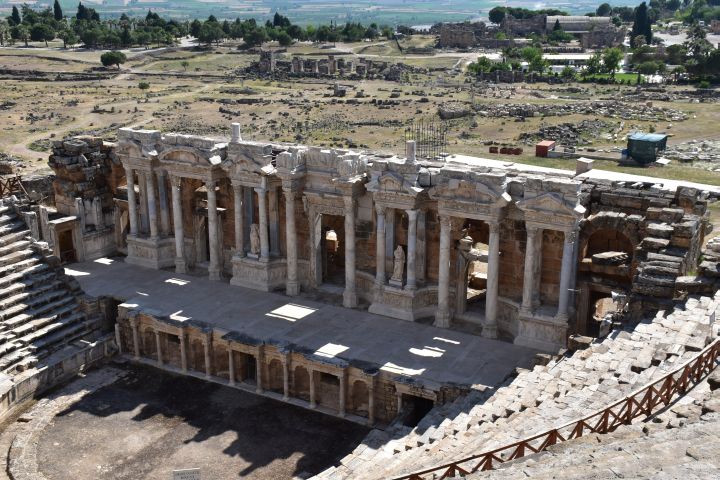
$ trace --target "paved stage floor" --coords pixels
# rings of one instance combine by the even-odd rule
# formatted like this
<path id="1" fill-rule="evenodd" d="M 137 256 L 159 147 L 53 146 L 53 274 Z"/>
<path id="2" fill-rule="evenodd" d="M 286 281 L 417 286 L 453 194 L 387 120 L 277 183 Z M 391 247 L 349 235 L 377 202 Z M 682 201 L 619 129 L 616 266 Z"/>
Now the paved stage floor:
<path id="1" fill-rule="evenodd" d="M 169 316 L 177 320 L 193 319 L 209 323 L 217 327 L 267 341 L 292 343 L 314 351 L 319 355 L 371 363 L 390 373 L 405 375 L 422 382 L 452 383 L 492 386 L 500 382 L 517 366 L 529 367 L 535 350 L 460 332 L 380 316 L 361 311 L 329 305 L 299 297 L 289 297 L 279 293 L 266 293 L 169 271 L 159 271 L 126 264 L 118 257 L 68 265 L 65 273 L 76 278 L 86 293 L 92 296 L 110 296 L 161 316 Z"/>

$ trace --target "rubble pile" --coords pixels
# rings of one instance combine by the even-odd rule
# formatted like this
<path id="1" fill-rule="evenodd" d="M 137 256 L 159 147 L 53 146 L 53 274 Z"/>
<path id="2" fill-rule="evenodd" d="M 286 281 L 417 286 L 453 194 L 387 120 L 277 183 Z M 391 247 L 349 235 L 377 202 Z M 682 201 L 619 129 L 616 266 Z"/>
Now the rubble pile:
<path id="1" fill-rule="evenodd" d="M 625 120 L 648 121 L 661 121 L 674 122 L 687 120 L 688 115 L 681 111 L 664 107 L 658 107 L 646 104 L 633 104 L 612 100 L 604 101 L 540 104 L 480 104 L 475 106 L 476 113 L 483 116 L 495 118 L 508 117 L 533 117 L 562 116 L 576 114 L 595 115 L 610 118 L 616 118 Z"/>
<path id="2" fill-rule="evenodd" d="M 19 168 L 25 167 L 22 161 L 10 155 L 0 152 L 0 175 L 9 175 L 14 173 Z"/>
<path id="3" fill-rule="evenodd" d="M 669 146 L 662 155 L 669 159 L 684 162 L 692 162 L 696 161 L 717 163 L 720 162 L 720 140 L 693 140 L 686 142 Z"/>
<path id="4" fill-rule="evenodd" d="M 524 132 L 520 134 L 519 139 L 529 145 L 543 139 L 555 141 L 562 145 L 569 146 L 589 145 L 591 143 L 587 138 L 597 138 L 614 127 L 611 123 L 601 120 L 584 120 L 576 124 L 574 123 L 566 123 L 541 127 L 538 131 L 532 132 Z"/>

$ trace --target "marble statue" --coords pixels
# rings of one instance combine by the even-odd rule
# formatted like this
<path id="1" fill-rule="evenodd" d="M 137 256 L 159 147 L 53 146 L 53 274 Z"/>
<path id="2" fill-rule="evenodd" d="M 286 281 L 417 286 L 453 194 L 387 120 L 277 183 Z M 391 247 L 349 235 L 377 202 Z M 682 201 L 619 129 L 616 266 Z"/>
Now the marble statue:
<path id="1" fill-rule="evenodd" d="M 252 224 L 250 231 L 250 252 L 254 255 L 259 255 L 261 250 L 260 245 L 260 241 L 259 228 L 257 224 Z"/>
<path id="2" fill-rule="evenodd" d="M 402 282 L 404 266 L 406 258 L 405 253 L 402 246 L 398 245 L 398 246 L 394 252 L 394 260 L 393 273 L 391 279 L 396 282 Z"/>

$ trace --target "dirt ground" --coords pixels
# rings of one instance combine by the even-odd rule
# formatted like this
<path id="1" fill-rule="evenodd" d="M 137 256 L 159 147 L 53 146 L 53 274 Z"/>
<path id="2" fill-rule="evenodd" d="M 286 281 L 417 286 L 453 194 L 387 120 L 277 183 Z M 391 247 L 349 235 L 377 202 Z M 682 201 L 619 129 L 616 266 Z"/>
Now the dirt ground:
<path id="1" fill-rule="evenodd" d="M 41 473 L 54 480 L 141 479 L 168 480 L 174 469 L 201 468 L 202 478 L 215 479 L 247 478 L 252 479 L 275 479 L 306 478 L 327 468 L 352 450 L 368 431 L 365 427 L 287 404 L 197 379 L 170 375 L 150 368 L 125 366 L 129 375 L 90 394 L 58 414 L 40 436 L 37 452 L 37 460 Z"/>
<path id="2" fill-rule="evenodd" d="M 406 127 L 414 119 L 438 120 L 438 107 L 447 101 L 479 104 L 518 103 L 551 104 L 622 98 L 636 87 L 616 86 L 525 84 L 501 85 L 499 98 L 483 89 L 470 90 L 462 69 L 480 53 L 439 51 L 430 55 L 404 55 L 393 42 L 338 44 L 330 50 L 306 43 L 295 44 L 279 55 L 281 59 L 298 54 L 322 58 L 332 54 L 409 64 L 427 71 L 406 74 L 401 82 L 337 79 L 349 88 L 346 98 L 332 97 L 334 80 L 308 78 L 288 81 L 242 78 L 238 70 L 259 59 L 259 54 L 242 51 L 232 41 L 206 50 L 189 46 L 127 52 L 128 60 L 119 72 L 99 67 L 99 52 L 74 49 L 31 47 L 0 48 L 0 67 L 3 89 L 0 99 L 0 151 L 24 160 L 20 173 L 48 172 L 47 159 L 52 140 L 79 134 L 95 134 L 113 141 L 117 127 L 129 126 L 212 136 L 230 136 L 230 122 L 240 122 L 243 139 L 289 142 L 400 153 L 403 149 Z M 596 115 L 532 117 L 521 123 L 511 118 L 492 118 L 477 114 L 449 122 L 448 152 L 535 163 L 574 170 L 574 162 L 534 159 L 531 146 L 519 141 L 521 133 L 536 131 L 542 126 L 599 119 Z M 720 103 L 694 103 L 684 100 L 667 102 L 656 101 L 654 106 L 672 108 L 687 113 L 689 120 L 674 122 L 669 131 L 673 136 L 669 143 L 715 138 L 720 116 Z M 620 119 L 599 118 L 611 124 L 619 139 L 613 141 L 607 133 L 588 139 L 592 148 L 616 152 L 624 147 L 623 136 L 633 131 L 668 130 L 667 122 L 625 121 L 620 128 Z M 720 172 L 683 163 L 665 172 L 652 172 L 652 176 L 669 176 L 704 183 L 720 184 Z M 525 148 L 523 157 L 490 155 L 486 143 L 492 141 Z M 433 45 L 432 37 L 419 37 L 412 40 L 414 46 Z M 626 171 L 602 160 L 594 168 Z M 71 75 L 102 75 L 100 79 L 82 80 Z M 568 86 L 577 87 L 578 93 L 568 93 Z M 150 84 L 148 89 L 140 89 L 141 81 Z M 647 174 L 630 169 L 628 173 Z"/>

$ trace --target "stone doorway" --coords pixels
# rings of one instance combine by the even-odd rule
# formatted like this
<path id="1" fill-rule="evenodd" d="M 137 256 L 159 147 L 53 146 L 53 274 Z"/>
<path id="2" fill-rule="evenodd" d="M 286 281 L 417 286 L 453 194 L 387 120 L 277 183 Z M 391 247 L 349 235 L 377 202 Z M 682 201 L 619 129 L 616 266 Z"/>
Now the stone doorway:
<path id="1" fill-rule="evenodd" d="M 483 323 L 485 316 L 487 285 L 488 261 L 488 250 L 489 232 L 487 224 L 479 220 L 468 219 L 464 225 L 463 231 L 464 235 L 458 244 L 458 263 L 457 268 L 458 276 L 457 283 L 458 287 L 456 303 L 456 317 L 475 323 Z"/>
<path id="2" fill-rule="evenodd" d="M 60 255 L 60 259 L 62 263 L 68 263 L 75 262 L 77 258 L 75 250 L 73 238 L 73 233 L 70 229 L 58 232 L 58 239 Z"/>
<path id="3" fill-rule="evenodd" d="M 401 400 L 400 411 L 397 418 L 406 426 L 411 427 L 417 426 L 420 421 L 434 406 L 434 401 L 426 398 L 407 394 L 401 394 Z"/>
<path id="4" fill-rule="evenodd" d="M 341 286 L 345 286 L 345 243 L 344 218 L 340 216 L 330 215 L 321 215 L 321 239 L 322 277 L 320 283 Z"/>

